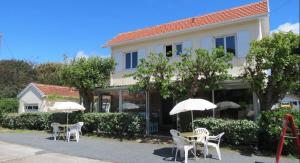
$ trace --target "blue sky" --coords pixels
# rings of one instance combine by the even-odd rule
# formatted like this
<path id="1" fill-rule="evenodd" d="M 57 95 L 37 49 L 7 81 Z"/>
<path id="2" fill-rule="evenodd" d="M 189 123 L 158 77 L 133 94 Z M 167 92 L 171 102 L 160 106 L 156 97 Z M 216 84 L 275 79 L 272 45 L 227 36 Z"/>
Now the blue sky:
<path id="1" fill-rule="evenodd" d="M 55 62 L 62 62 L 64 54 L 70 57 L 78 55 L 97 55 L 106 56 L 110 55 L 110 50 L 101 47 L 104 43 L 119 33 L 129 31 L 180 19 L 200 15 L 241 5 L 253 2 L 257 2 L 259 0 L 205 0 L 125 0 L 127 1 L 117 0 L 102 1 L 98 0 L 41 0 L 1 0 L 0 5 L 0 31 L 3 35 L 0 51 L 0 59 L 23 59 L 38 63 L 46 62 L 50 61 Z M 294 24 L 299 22 L 299 0 L 270 0 L 270 27 L 272 31 L 283 25 L 279 28 L 294 28 L 300 24 Z"/>

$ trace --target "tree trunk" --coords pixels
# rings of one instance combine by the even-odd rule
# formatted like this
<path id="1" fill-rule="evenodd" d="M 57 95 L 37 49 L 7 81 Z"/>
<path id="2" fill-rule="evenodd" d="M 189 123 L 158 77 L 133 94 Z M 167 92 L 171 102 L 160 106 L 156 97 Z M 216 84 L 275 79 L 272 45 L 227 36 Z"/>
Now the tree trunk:
<path id="1" fill-rule="evenodd" d="M 80 91 L 80 93 L 83 99 L 83 105 L 86 109 L 86 112 L 91 112 L 92 110 L 91 104 L 93 100 L 93 93 L 89 91 L 85 90 L 81 90 L 83 91 Z"/>

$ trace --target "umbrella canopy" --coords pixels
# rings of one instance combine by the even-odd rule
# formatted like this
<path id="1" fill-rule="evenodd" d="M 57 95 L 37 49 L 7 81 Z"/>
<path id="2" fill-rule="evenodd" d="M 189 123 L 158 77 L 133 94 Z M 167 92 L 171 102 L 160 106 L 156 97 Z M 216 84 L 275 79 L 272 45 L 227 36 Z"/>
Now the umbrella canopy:
<path id="1" fill-rule="evenodd" d="M 69 113 L 75 111 L 83 111 L 86 109 L 83 106 L 75 102 L 55 102 L 53 106 L 51 107 L 49 107 L 49 111 L 52 112 L 62 112 Z"/>
<path id="2" fill-rule="evenodd" d="M 172 115 L 177 114 L 183 112 L 197 110 L 201 111 L 213 109 L 217 107 L 216 105 L 206 100 L 202 99 L 188 99 L 179 103 L 171 110 L 169 114 Z"/>
<path id="3" fill-rule="evenodd" d="M 68 125 L 68 113 L 70 113 L 74 111 L 83 111 L 86 109 L 83 106 L 75 102 L 55 102 L 53 106 L 51 107 L 49 107 L 49 111 L 52 112 L 62 112 L 67 113 L 67 127 Z"/>
<path id="4" fill-rule="evenodd" d="M 179 103 L 171 110 L 169 114 L 172 115 L 177 114 L 182 112 L 191 111 L 192 121 L 192 128 L 194 131 L 193 116 L 193 111 L 196 110 L 201 111 L 213 109 L 217 107 L 216 105 L 206 100 L 202 99 L 188 99 Z"/>
<path id="5" fill-rule="evenodd" d="M 240 108 L 240 105 L 234 102 L 230 101 L 223 101 L 221 102 L 220 102 L 216 104 L 219 111 L 220 110 L 224 110 L 230 108 Z"/>
<path id="6" fill-rule="evenodd" d="M 123 109 L 129 110 L 130 109 L 137 109 L 141 108 L 137 105 L 133 103 L 123 103 L 122 105 Z"/>

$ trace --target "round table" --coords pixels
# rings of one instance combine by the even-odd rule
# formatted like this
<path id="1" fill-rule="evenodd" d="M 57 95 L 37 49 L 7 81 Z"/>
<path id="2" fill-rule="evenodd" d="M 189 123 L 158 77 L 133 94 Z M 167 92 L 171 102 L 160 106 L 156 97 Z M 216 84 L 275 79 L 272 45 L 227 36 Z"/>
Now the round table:
<path id="1" fill-rule="evenodd" d="M 181 135 L 180 136 L 184 137 L 192 141 L 201 140 L 205 138 L 205 136 L 209 136 L 205 134 L 198 134 L 194 132 L 183 132 L 179 134 Z"/>

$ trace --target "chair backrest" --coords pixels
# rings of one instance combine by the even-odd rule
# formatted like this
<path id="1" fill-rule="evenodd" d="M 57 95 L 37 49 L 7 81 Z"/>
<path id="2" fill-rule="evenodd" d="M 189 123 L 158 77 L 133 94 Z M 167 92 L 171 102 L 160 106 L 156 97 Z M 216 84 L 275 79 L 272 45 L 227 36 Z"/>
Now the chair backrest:
<path id="1" fill-rule="evenodd" d="M 81 131 L 81 129 L 84 124 L 84 122 L 79 122 L 77 123 L 78 125 L 79 131 Z"/>
<path id="2" fill-rule="evenodd" d="M 68 126 L 68 130 L 67 128 L 68 132 L 73 133 L 74 132 L 78 132 L 79 130 L 79 126 L 80 128 L 79 124 L 76 124 Z"/>
<path id="3" fill-rule="evenodd" d="M 172 137 L 177 136 L 179 136 L 180 132 L 174 129 L 172 129 L 171 128 L 170 133 L 172 136 Z"/>
<path id="4" fill-rule="evenodd" d="M 207 135 L 208 136 L 209 135 L 209 131 L 205 128 L 196 128 L 195 131 L 196 134 Z"/>
<path id="5" fill-rule="evenodd" d="M 216 141 L 218 144 L 219 146 L 222 136 L 226 133 L 223 132 L 215 136 L 208 136 L 208 141 L 211 140 Z"/>
<path id="6" fill-rule="evenodd" d="M 52 125 L 49 125 L 53 128 L 53 132 L 59 132 L 60 131 L 59 127 L 60 123 L 54 123 L 56 122 L 50 124 Z"/>
<path id="7" fill-rule="evenodd" d="M 189 140 L 183 137 L 176 135 L 172 137 L 174 138 L 173 139 L 176 145 L 176 148 L 180 149 L 184 149 L 185 144 L 186 145 L 189 145 Z"/>

